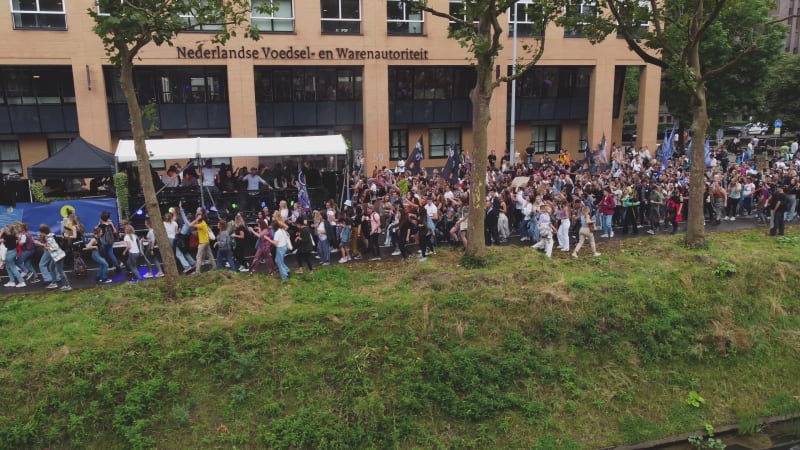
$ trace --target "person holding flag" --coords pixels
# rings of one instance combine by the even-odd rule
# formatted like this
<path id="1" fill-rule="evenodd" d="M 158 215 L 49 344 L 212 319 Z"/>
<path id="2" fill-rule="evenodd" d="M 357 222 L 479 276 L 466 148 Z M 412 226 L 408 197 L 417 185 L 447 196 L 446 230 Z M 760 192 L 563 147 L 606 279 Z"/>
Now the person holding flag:
<path id="1" fill-rule="evenodd" d="M 302 168 L 302 163 L 298 159 L 298 176 L 297 180 L 298 188 L 298 199 L 302 212 L 306 213 L 311 210 L 310 200 L 308 194 L 305 178 Z"/>
<path id="2" fill-rule="evenodd" d="M 454 147 L 451 143 L 448 150 L 448 159 L 445 166 L 442 171 L 442 178 L 446 181 L 447 185 L 452 185 L 457 181 L 458 171 L 457 172 L 458 164 L 458 158 Z"/>
<path id="3" fill-rule="evenodd" d="M 421 169 L 421 162 L 424 158 L 424 150 L 423 137 L 421 134 L 418 140 L 408 158 L 405 165 L 407 170 L 409 170 L 413 176 L 418 175 Z"/>

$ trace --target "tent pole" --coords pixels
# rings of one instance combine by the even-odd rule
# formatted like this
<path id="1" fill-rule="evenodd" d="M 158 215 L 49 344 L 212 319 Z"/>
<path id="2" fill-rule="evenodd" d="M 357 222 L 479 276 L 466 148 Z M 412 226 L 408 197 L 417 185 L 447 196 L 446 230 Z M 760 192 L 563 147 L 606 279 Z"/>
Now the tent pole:
<path id="1" fill-rule="evenodd" d="M 119 194 L 116 191 L 116 176 L 118 173 L 118 157 L 115 156 L 114 161 L 114 173 L 112 177 L 112 184 L 115 188 L 115 196 L 117 207 L 118 224 L 120 223 L 122 216 L 121 206 L 119 198 Z M 130 199 L 127 200 L 130 201 Z"/>
<path id="2" fill-rule="evenodd" d="M 30 202 L 33 203 L 33 199 L 32 195 L 31 184 L 30 175 L 28 178 L 29 192 L 29 194 Z"/>

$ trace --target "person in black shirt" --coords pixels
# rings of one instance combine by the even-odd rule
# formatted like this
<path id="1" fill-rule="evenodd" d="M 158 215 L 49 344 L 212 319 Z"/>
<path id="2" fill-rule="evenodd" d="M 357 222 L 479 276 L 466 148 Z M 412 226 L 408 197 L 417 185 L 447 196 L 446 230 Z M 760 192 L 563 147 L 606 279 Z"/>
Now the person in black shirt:
<path id="1" fill-rule="evenodd" d="M 787 209 L 787 201 L 782 187 L 778 187 L 772 197 L 770 203 L 773 207 L 773 218 L 772 227 L 770 230 L 770 235 L 775 237 L 776 233 L 782 236 L 784 235 L 784 214 Z"/>
<path id="2" fill-rule="evenodd" d="M 495 166 L 497 158 L 494 150 L 492 150 L 488 157 L 489 168 L 490 167 L 493 171 L 495 168 Z"/>

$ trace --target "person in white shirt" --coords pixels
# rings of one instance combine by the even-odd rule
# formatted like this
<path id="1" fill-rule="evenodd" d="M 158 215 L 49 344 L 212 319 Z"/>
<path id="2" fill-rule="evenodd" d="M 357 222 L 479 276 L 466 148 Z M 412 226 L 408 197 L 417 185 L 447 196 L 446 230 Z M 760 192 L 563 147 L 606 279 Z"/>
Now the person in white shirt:
<path id="1" fill-rule="evenodd" d="M 273 221 L 270 226 L 272 228 L 274 235 L 274 239 L 266 238 L 276 249 L 276 255 L 275 260 L 282 280 L 286 280 L 288 277 L 290 272 L 288 267 L 285 262 L 285 254 L 292 249 L 291 239 L 285 229 L 283 229 L 278 221 Z"/>
<path id="2" fill-rule="evenodd" d="M 180 184 L 180 179 L 174 167 L 170 167 L 164 175 L 162 175 L 161 180 L 166 188 L 177 188 Z"/>
<path id="3" fill-rule="evenodd" d="M 248 199 L 246 207 L 248 211 L 254 211 L 259 205 L 259 198 L 258 200 L 259 189 L 261 185 L 265 185 L 268 189 L 272 189 L 268 182 L 266 181 L 259 175 L 256 167 L 251 167 L 250 172 L 242 177 L 242 180 L 247 183 L 247 187 Z"/>
<path id="4" fill-rule="evenodd" d="M 212 187 L 216 186 L 216 178 L 219 171 L 213 167 L 211 159 L 207 159 L 204 166 L 201 170 L 202 186 L 205 187 Z"/>

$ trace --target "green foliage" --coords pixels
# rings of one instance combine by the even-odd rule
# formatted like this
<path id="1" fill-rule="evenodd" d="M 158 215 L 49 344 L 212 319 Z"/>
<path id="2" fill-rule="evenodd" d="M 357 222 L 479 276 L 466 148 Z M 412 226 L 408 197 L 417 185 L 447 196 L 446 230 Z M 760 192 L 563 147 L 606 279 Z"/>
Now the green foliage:
<path id="1" fill-rule="evenodd" d="M 31 193 L 34 201 L 42 203 L 49 203 L 53 199 L 46 198 L 44 192 L 44 185 L 40 182 L 31 182 L 30 187 Z"/>
<path id="2" fill-rule="evenodd" d="M 705 422 L 740 423 L 742 430 L 752 430 L 754 414 L 734 414 L 738 405 L 761 416 L 800 412 L 796 391 L 797 305 L 792 284 L 781 280 L 793 273 L 785 261 L 797 261 L 797 247 L 763 247 L 772 240 L 755 231 L 731 234 L 727 243 L 709 248 L 710 259 L 759 268 L 775 277 L 743 276 L 721 279 L 696 262 L 696 253 L 676 246 L 670 238 L 654 238 L 639 256 L 608 249 L 605 266 L 586 264 L 573 272 L 572 261 L 556 259 L 535 271 L 509 270 L 506 261 L 527 269 L 541 260 L 523 249 L 507 248 L 495 263 L 479 270 L 455 270 L 462 253 L 442 249 L 427 267 L 398 280 L 394 266 L 364 272 L 341 267 L 322 269 L 306 279 L 277 284 L 256 276 L 253 288 L 208 273 L 197 276 L 178 303 L 161 303 L 146 286 L 75 291 L 72 295 L 43 293 L 35 298 L 9 294 L 0 301 L 0 448 L 201 448 L 254 446 L 268 448 L 596 448 L 657 438 L 698 429 Z M 726 401 L 703 404 L 698 392 L 710 392 Z M 715 339 L 730 337 L 736 350 L 716 346 Z M 749 346 L 736 344 L 736 336 L 751 336 L 755 343 Z M 441 283 L 437 291 L 424 289 L 434 281 Z M 761 379 L 758 389 L 741 389 Z M 336 292 L 336 298 L 325 298 L 321 292 Z"/>
<path id="3" fill-rule="evenodd" d="M 796 94 L 800 86 L 796 74 L 800 68 L 800 55 L 782 54 L 774 63 L 770 65 L 768 73 L 763 81 L 769 118 L 781 118 L 784 124 L 784 128 L 796 131 L 800 128 L 800 99 Z"/>
<path id="4" fill-rule="evenodd" d="M 698 408 L 705 404 L 705 399 L 699 395 L 696 391 L 693 390 L 689 392 L 686 402 L 689 405 L 695 408 Z"/>
<path id="5" fill-rule="evenodd" d="M 128 185 L 128 178 L 126 173 L 122 172 L 119 172 L 114 175 L 113 180 L 116 194 L 120 207 L 120 212 L 123 217 L 128 217 L 130 214 Z"/>
<path id="6" fill-rule="evenodd" d="M 728 261 L 721 261 L 713 271 L 713 274 L 718 277 L 731 277 L 737 273 L 737 269 L 736 265 Z"/>
<path id="7" fill-rule="evenodd" d="M 706 436 L 701 435 L 689 437 L 688 440 L 689 444 L 696 449 L 719 449 L 721 450 L 726 448 L 726 446 L 721 439 L 714 437 L 714 427 L 710 424 L 706 423 L 704 427 L 706 431 Z"/>

